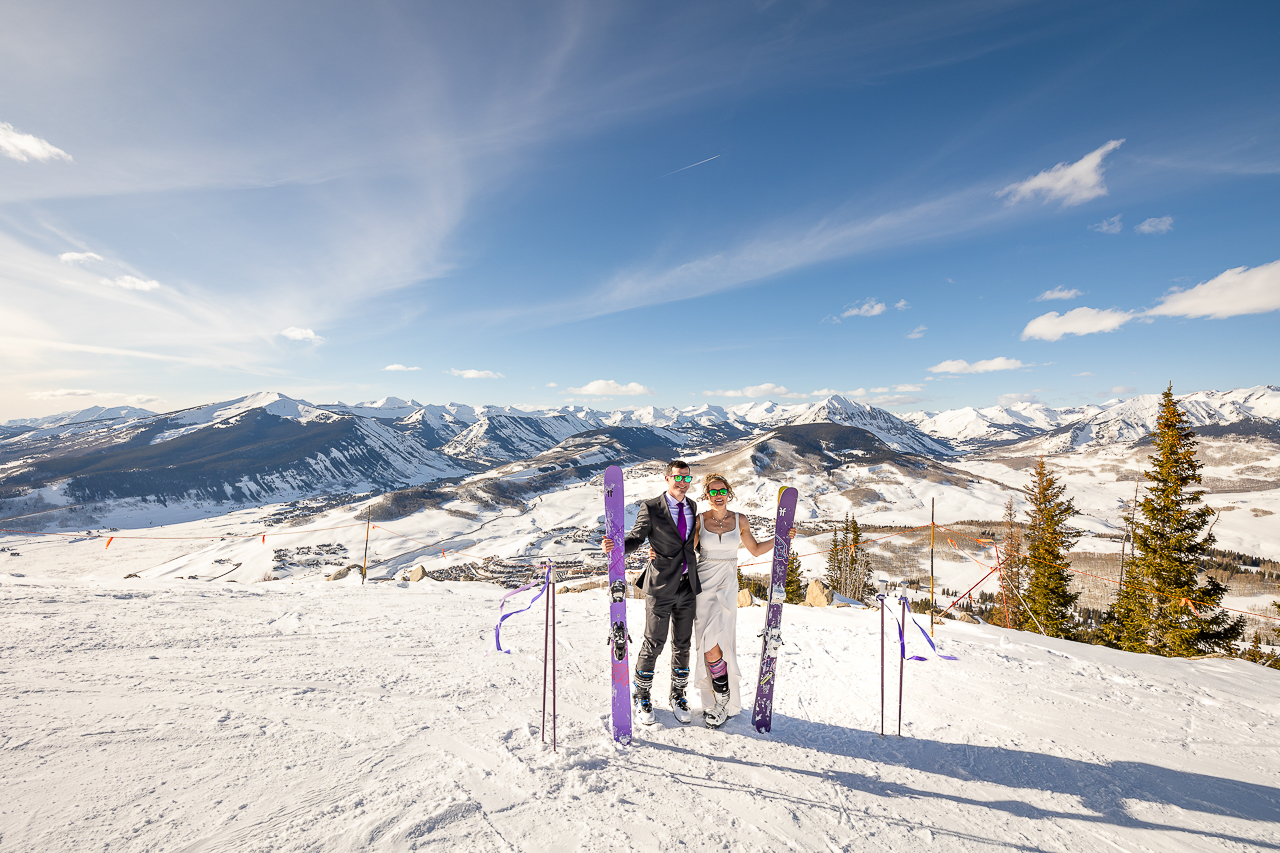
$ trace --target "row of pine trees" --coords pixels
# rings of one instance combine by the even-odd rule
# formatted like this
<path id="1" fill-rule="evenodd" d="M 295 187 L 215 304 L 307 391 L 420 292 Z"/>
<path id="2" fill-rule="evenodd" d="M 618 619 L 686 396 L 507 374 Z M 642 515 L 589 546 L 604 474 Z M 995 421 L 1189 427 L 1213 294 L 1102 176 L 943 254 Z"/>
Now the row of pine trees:
<path id="1" fill-rule="evenodd" d="M 1005 508 L 1005 538 L 1001 560 L 1001 586 L 989 620 L 999 625 L 1060 638 L 1099 643 L 1134 652 L 1183 657 L 1215 653 L 1235 654 L 1245 629 L 1245 619 L 1220 608 L 1228 588 L 1210 575 L 1200 580 L 1201 564 L 1215 542 L 1210 525 L 1215 512 L 1202 501 L 1200 462 L 1195 459 L 1196 441 L 1188 420 L 1176 404 L 1171 386 L 1162 394 L 1149 469 L 1145 473 L 1146 493 L 1128 520 L 1130 548 L 1123 558 L 1119 596 L 1092 630 L 1082 624 L 1075 604 L 1079 595 L 1071 590 L 1068 553 L 1081 534 L 1069 524 L 1078 511 L 1065 488 L 1040 458 L 1026 494 L 1030 504 L 1024 534 L 1011 498 Z M 837 532 L 828 560 L 826 584 L 848 598 L 863 599 L 869 591 L 870 567 L 858 544 L 860 535 L 857 523 L 850 515 Z"/>

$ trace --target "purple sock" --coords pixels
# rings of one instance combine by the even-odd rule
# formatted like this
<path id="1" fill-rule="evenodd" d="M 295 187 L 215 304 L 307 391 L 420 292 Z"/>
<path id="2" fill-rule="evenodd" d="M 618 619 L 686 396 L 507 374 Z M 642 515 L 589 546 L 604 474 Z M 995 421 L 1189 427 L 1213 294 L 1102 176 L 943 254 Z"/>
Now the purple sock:
<path id="1" fill-rule="evenodd" d="M 727 664 L 723 658 L 708 664 L 708 669 L 713 681 L 725 676 L 727 672 Z"/>

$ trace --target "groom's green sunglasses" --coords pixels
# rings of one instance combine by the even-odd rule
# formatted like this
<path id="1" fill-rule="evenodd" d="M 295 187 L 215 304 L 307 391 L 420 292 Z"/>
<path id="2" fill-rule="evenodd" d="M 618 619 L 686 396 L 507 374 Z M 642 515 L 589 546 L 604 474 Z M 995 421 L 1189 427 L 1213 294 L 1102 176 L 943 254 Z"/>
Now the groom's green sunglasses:
<path id="1" fill-rule="evenodd" d="M 722 489 L 709 489 L 706 493 L 710 496 L 727 496 L 730 491 L 726 488 Z"/>
<path id="2" fill-rule="evenodd" d="M 692 475 L 670 475 L 675 482 L 679 482 L 692 483 L 693 479 Z"/>

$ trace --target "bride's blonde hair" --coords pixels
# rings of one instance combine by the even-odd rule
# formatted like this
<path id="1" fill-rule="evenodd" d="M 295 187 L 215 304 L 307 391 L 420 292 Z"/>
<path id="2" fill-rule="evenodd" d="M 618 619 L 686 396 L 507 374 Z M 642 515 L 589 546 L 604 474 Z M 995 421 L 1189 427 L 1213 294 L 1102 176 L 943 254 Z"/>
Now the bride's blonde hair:
<path id="1" fill-rule="evenodd" d="M 736 499 L 736 496 L 731 485 L 726 477 L 719 473 L 713 472 L 703 477 L 703 490 L 701 498 L 705 500 L 709 498 L 708 490 L 712 482 L 721 482 L 728 491 L 728 499 Z"/>

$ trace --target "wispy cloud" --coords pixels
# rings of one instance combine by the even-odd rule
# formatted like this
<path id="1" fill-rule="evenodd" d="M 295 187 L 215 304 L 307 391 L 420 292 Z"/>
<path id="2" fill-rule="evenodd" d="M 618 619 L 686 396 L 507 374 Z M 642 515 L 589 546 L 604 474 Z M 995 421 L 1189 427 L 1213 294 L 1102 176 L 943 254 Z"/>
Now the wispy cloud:
<path id="1" fill-rule="evenodd" d="M 160 402 L 161 398 L 153 395 L 137 394 L 128 394 L 117 392 L 102 392 L 85 389 L 57 389 L 57 390 L 29 392 L 27 396 L 32 399 L 39 400 L 49 400 L 69 398 L 93 398 L 103 400 L 121 400 L 130 406 L 145 406 L 153 403 Z"/>
<path id="2" fill-rule="evenodd" d="M 579 388 L 569 388 L 565 393 L 590 396 L 630 396 L 651 395 L 655 393 L 652 389 L 635 382 L 631 382 L 624 385 L 612 380 L 597 379 L 590 382 Z"/>
<path id="3" fill-rule="evenodd" d="M 1018 369 L 1030 366 L 1016 359 L 1005 357 L 997 357 L 997 358 L 982 360 L 972 363 L 959 359 L 948 360 L 928 368 L 928 372 L 954 374 L 971 374 Z"/>
<path id="4" fill-rule="evenodd" d="M 95 260 L 100 262 L 104 259 L 99 255 L 92 252 L 67 252 L 59 255 L 58 257 L 61 262 L 71 264 Z"/>
<path id="5" fill-rule="evenodd" d="M 1165 234 L 1172 230 L 1174 220 L 1172 216 L 1164 216 L 1156 218 L 1148 218 L 1135 227 L 1135 231 L 1144 234 Z"/>
<path id="6" fill-rule="evenodd" d="M 1039 403 L 1040 401 L 1036 394 L 1032 393 L 1007 393 L 1000 395 L 997 399 L 997 404 L 1005 407 L 1020 403 Z"/>
<path id="7" fill-rule="evenodd" d="M 1101 399 L 1108 399 L 1114 397 L 1134 393 L 1137 389 L 1132 386 L 1115 386 L 1108 390 L 1101 391 L 1097 392 L 1096 396 Z"/>
<path id="8" fill-rule="evenodd" d="M 890 395 L 877 396 L 866 398 L 859 398 L 858 401 L 868 405 L 879 406 L 890 406 L 913 405 L 922 402 L 924 399 L 909 395 L 896 394 Z"/>
<path id="9" fill-rule="evenodd" d="M 544 386 L 550 388 L 554 388 L 558 387 L 557 383 L 553 382 L 549 382 Z"/>
<path id="10" fill-rule="evenodd" d="M 460 369 L 452 368 L 446 372 L 450 375 L 466 379 L 494 379 L 505 378 L 504 374 L 488 370 L 468 369 Z"/>
<path id="11" fill-rule="evenodd" d="M 741 397 L 751 398 L 772 397 L 795 399 L 805 398 L 811 395 L 791 391 L 784 386 L 777 385 L 773 383 L 765 383 L 758 385 L 747 386 L 741 389 L 703 391 L 703 396 L 736 398 Z"/>
<path id="12" fill-rule="evenodd" d="M 1087 226 L 1089 230 L 1107 234 L 1118 234 L 1123 230 L 1122 217 L 1121 213 L 1097 223 Z"/>
<path id="13" fill-rule="evenodd" d="M 54 146 L 45 140 L 30 134 L 19 132 L 8 122 L 0 122 L 0 155 L 22 162 L 33 160 L 42 162 L 57 159 L 72 161 L 72 157 L 64 151 Z"/>
<path id="14" fill-rule="evenodd" d="M 901 384 L 894 386 L 894 391 L 901 393 L 911 393 L 924 391 L 923 386 L 915 384 Z"/>
<path id="15" fill-rule="evenodd" d="M 1046 203 L 1054 200 L 1061 201 L 1063 207 L 1075 206 L 1108 193 L 1103 177 L 1103 159 L 1111 152 L 1118 148 L 1126 140 L 1120 139 L 1111 141 L 1073 163 L 1063 162 L 1024 180 L 1007 186 L 996 195 L 1007 198 L 1010 205 L 1039 195 Z"/>
<path id="16" fill-rule="evenodd" d="M 1114 309 L 1097 309 L 1086 307 L 1080 307 L 1060 315 L 1057 311 L 1036 317 L 1027 324 L 1021 335 L 1022 340 L 1038 339 L 1048 341 L 1056 341 L 1067 335 L 1084 335 L 1114 331 L 1133 319 L 1135 313 Z"/>
<path id="17" fill-rule="evenodd" d="M 1240 267 L 1228 270 L 1211 279 L 1187 290 L 1174 290 L 1166 294 L 1158 305 L 1144 313 L 1148 316 L 1203 317 L 1220 319 L 1244 315 L 1267 313 L 1280 309 L 1280 259 L 1254 268 Z"/>
<path id="18" fill-rule="evenodd" d="M 124 275 L 111 279 L 104 278 L 101 280 L 102 284 L 117 287 L 128 290 L 143 291 L 152 291 L 158 289 L 161 284 L 157 281 L 144 279 L 134 276 L 128 275 Z M 287 330 L 281 334 L 288 335 Z"/>
<path id="19" fill-rule="evenodd" d="M 866 317 L 876 316 L 882 313 L 886 310 L 886 305 L 872 298 L 868 298 L 860 305 L 847 307 L 839 316 L 845 318 L 857 316 Z"/>
<path id="20" fill-rule="evenodd" d="M 1076 298 L 1081 295 L 1081 291 L 1074 289 L 1070 289 L 1059 286 L 1044 292 L 1036 298 L 1036 301 L 1063 300 L 1068 300 Z"/>
<path id="21" fill-rule="evenodd" d="M 901 299 L 894 305 L 895 309 L 901 311 L 908 310 L 910 306 L 909 302 L 905 299 Z"/>
<path id="22" fill-rule="evenodd" d="M 291 326 L 280 331 L 280 335 L 291 340 L 318 344 L 323 343 L 325 339 L 317 334 L 311 329 Z"/>
<path id="23" fill-rule="evenodd" d="M 1077 377 L 1091 377 L 1095 375 L 1089 371 L 1085 371 L 1077 373 L 1071 375 Z"/>
<path id="24" fill-rule="evenodd" d="M 906 335 L 909 339 L 918 339 L 923 337 L 928 328 L 928 327 L 924 325 L 918 326 Z"/>
<path id="25" fill-rule="evenodd" d="M 383 368 L 384 371 L 393 371 L 397 372 L 402 371 L 416 371 L 420 370 L 420 367 L 414 366 L 406 366 L 402 364 L 391 364 Z"/>

